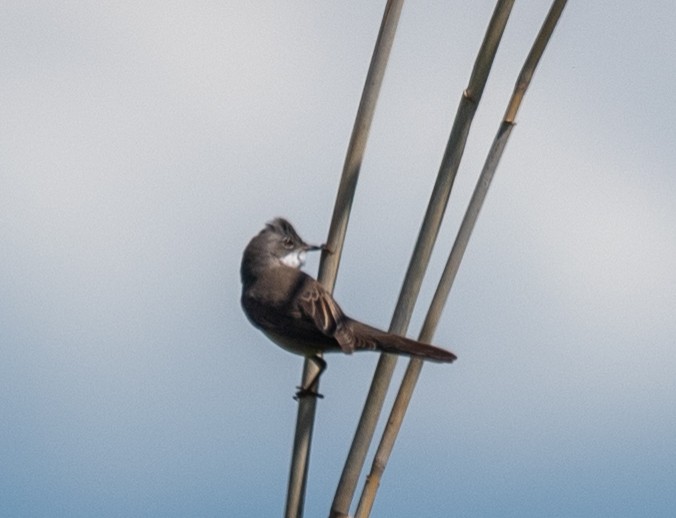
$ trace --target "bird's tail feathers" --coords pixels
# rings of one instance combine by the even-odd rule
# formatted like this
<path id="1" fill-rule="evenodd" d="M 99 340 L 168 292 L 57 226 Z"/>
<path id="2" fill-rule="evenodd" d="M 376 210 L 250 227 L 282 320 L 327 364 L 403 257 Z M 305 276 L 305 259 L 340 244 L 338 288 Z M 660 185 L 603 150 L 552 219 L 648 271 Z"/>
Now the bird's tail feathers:
<path id="1" fill-rule="evenodd" d="M 457 359 L 455 354 L 439 347 L 423 343 L 398 335 L 384 332 L 366 325 L 362 323 L 358 323 L 353 321 L 362 332 L 366 330 L 366 334 L 375 344 L 376 348 L 384 352 L 402 355 L 417 357 L 426 360 L 449 363 Z"/>
<path id="2" fill-rule="evenodd" d="M 379 344 L 384 352 L 389 352 L 397 354 L 402 354 L 417 357 L 426 360 L 449 363 L 457 359 L 456 355 L 449 351 L 432 345 L 426 344 L 396 335 L 388 335 L 395 338 L 384 341 Z"/>

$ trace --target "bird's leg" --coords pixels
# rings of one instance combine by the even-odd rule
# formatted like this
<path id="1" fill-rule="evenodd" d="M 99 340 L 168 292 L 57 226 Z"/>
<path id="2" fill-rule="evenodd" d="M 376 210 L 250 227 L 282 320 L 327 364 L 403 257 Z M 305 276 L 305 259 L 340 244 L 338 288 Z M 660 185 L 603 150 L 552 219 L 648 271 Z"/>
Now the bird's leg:
<path id="1" fill-rule="evenodd" d="M 299 389 L 294 396 L 295 401 L 301 398 L 309 396 L 319 398 L 323 398 L 323 395 L 318 393 L 316 390 L 316 386 L 322 373 L 323 373 L 327 365 L 325 360 L 319 356 L 315 355 L 307 358 L 314 363 L 319 369 L 318 371 L 309 383 L 304 387 L 296 387 Z"/>

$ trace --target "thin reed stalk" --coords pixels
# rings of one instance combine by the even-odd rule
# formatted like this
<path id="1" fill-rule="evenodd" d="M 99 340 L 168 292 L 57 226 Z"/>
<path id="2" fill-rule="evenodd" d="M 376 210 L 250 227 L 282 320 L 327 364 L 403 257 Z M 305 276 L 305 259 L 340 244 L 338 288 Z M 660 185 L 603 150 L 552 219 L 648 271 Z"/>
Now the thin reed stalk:
<path id="1" fill-rule="evenodd" d="M 334 288 L 351 209 L 368 136 L 401 11 L 403 0 L 388 0 L 364 86 L 344 164 L 327 241 L 328 252 L 324 251 L 321 258 L 318 279 L 330 293 Z M 317 402 L 316 398 L 305 397 L 299 400 L 285 511 L 285 518 L 302 518 L 304 505 L 311 444 Z M 317 365 L 305 359 L 301 386 L 307 386 L 317 372 Z"/>
<path id="2" fill-rule="evenodd" d="M 513 4 L 515 0 L 500 0 L 497 4 L 473 68 L 468 88 L 463 92 L 433 190 L 415 247 L 405 277 L 390 326 L 390 332 L 405 335 L 442 220 L 465 146 L 473 118 L 480 100 L 502 35 Z M 398 357 L 388 354 L 381 354 L 372 382 L 334 498 L 330 518 L 343 518 L 347 516 L 384 401 Z"/>
<path id="3" fill-rule="evenodd" d="M 520 73 L 506 111 L 490 150 L 466 212 L 423 325 L 419 339 L 423 342 L 431 342 L 443 309 L 480 211 L 514 125 L 516 115 L 534 72 L 566 3 L 566 0 L 555 0 L 535 41 Z M 360 500 L 355 518 L 367 518 L 370 514 L 378 487 L 393 447 L 423 364 L 421 360 L 413 358 L 409 363 L 378 448 Z"/>

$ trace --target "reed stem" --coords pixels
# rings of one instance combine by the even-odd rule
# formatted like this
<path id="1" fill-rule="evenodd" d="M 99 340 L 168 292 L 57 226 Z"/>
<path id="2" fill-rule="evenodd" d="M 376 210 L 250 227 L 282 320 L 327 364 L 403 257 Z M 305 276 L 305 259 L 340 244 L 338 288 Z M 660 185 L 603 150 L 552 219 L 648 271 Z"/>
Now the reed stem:
<path id="1" fill-rule="evenodd" d="M 449 256 L 422 328 L 419 340 L 428 343 L 432 341 L 440 317 L 482 206 L 514 125 L 514 119 L 533 76 L 535 70 L 565 5 L 566 0 L 555 0 L 531 49 L 517 80 L 504 117 L 499 127 L 488 155 Z M 362 493 L 355 518 L 367 518 L 370 514 L 378 488 L 422 368 L 423 361 L 412 357 L 407 368 L 374 459 Z"/>
<path id="2" fill-rule="evenodd" d="M 404 0 L 388 0 L 366 79 L 346 155 L 327 240 L 327 250 L 323 251 L 320 263 L 318 279 L 329 292 L 333 291 L 337 275 L 352 204 L 367 141 L 386 67 L 392 47 L 402 5 Z M 312 435 L 315 418 L 317 402 L 316 398 L 306 397 L 299 400 L 285 511 L 285 518 L 302 518 L 306 490 Z M 304 363 L 301 386 L 306 386 L 318 372 L 315 363 L 306 359 Z"/>

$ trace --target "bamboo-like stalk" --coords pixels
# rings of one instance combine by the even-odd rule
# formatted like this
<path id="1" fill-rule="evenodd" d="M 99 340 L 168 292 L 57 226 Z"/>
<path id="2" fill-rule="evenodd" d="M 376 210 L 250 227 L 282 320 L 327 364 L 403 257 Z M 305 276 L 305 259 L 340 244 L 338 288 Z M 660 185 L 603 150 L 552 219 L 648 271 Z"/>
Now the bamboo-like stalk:
<path id="1" fill-rule="evenodd" d="M 405 335 L 440 226 L 465 146 L 472 121 L 483 92 L 493 60 L 513 4 L 515 0 L 499 0 L 496 6 L 474 66 L 468 87 L 463 93 L 418 238 L 406 274 L 390 326 L 390 332 Z M 372 382 L 334 498 L 330 518 L 342 518 L 347 516 L 382 407 L 398 357 L 382 353 L 375 371 Z"/>
<path id="2" fill-rule="evenodd" d="M 322 252 L 319 270 L 318 279 L 329 292 L 333 292 L 352 204 L 368 136 L 401 11 L 403 0 L 388 0 L 367 75 L 346 156 L 327 240 L 327 251 Z M 303 512 L 312 435 L 316 411 L 317 399 L 308 397 L 299 399 L 299 403 L 291 463 L 285 513 L 285 518 L 302 518 Z M 315 363 L 305 359 L 301 386 L 306 386 L 314 378 L 318 368 Z"/>
<path id="3" fill-rule="evenodd" d="M 567 0 L 555 0 L 535 41 L 520 73 L 506 111 L 490 150 L 459 230 L 422 328 L 419 339 L 423 342 L 431 342 L 443 309 L 488 190 L 514 125 L 514 120 L 537 65 L 548 42 L 565 5 Z M 409 363 L 377 451 L 360 500 L 355 518 L 367 518 L 370 514 L 379 484 L 390 455 L 422 367 L 423 361 L 413 358 Z"/>

